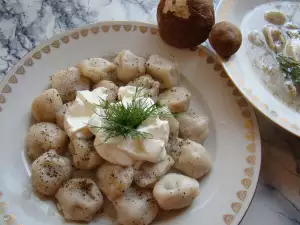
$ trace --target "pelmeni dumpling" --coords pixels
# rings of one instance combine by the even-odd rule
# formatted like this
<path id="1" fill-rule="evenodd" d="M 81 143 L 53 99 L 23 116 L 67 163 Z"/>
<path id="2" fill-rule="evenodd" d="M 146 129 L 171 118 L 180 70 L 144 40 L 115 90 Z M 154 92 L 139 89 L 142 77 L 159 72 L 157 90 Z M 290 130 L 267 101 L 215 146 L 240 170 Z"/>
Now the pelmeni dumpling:
<path id="1" fill-rule="evenodd" d="M 134 55 L 131 51 L 127 50 L 123 50 L 122 52 L 118 53 L 117 57 L 112 61 L 116 64 L 117 68 L 116 67 L 117 77 L 118 79 L 123 82 L 128 82 L 140 76 L 145 74 L 145 59 L 141 57 Z"/>
<path id="2" fill-rule="evenodd" d="M 80 221 L 88 221 L 92 220 L 95 214 L 99 211 L 103 204 L 103 197 L 99 189 L 94 181 L 88 178 L 73 178 L 62 185 L 59 189 L 55 196 L 58 202 L 58 208 L 62 213 L 65 219 L 69 220 Z"/>
<path id="3" fill-rule="evenodd" d="M 179 79 L 180 74 L 176 65 L 172 62 L 158 55 L 151 55 L 147 61 L 146 64 L 146 69 L 147 73 L 154 77 L 156 79 L 161 81 L 162 83 L 161 87 L 164 88 L 171 88 L 177 84 Z"/>
<path id="4" fill-rule="evenodd" d="M 29 130 L 26 141 L 28 151 L 28 155 L 31 159 L 35 159 L 41 155 L 45 152 L 50 150 L 54 150 L 59 153 L 59 154 L 64 152 L 67 148 L 68 138 L 65 132 L 56 125 L 56 124 L 44 122 L 43 122 L 32 125 Z"/>
<path id="5" fill-rule="evenodd" d="M 76 91 L 83 90 L 89 90 L 91 83 L 89 79 L 85 77 L 82 77 L 78 68 L 74 67 L 70 67 L 59 71 L 53 74 L 51 78 L 52 88 L 56 89 L 60 95 L 60 96 L 65 104 L 65 102 L 73 101 L 76 97 Z"/>
<path id="6" fill-rule="evenodd" d="M 63 182 L 70 178 L 72 170 L 72 166 L 70 161 L 68 158 L 60 156 L 53 150 L 50 150 L 39 157 L 33 162 L 31 170 L 31 176 L 32 184 L 35 190 L 39 193 L 48 196 L 54 195 L 60 186 Z"/>
<path id="7" fill-rule="evenodd" d="M 160 179 L 155 185 L 153 190 L 153 194 L 160 207 L 165 210 L 180 209 L 191 205 L 196 197 L 200 194 L 200 190 L 198 181 L 187 176 L 175 173 L 169 173 Z"/>
<path id="8" fill-rule="evenodd" d="M 112 63 L 105 59 L 101 58 L 88 58 L 90 59 L 85 59 L 80 62 L 77 66 L 79 69 L 82 75 L 90 79 L 95 83 L 99 82 L 101 80 L 106 80 L 111 78 L 111 72 L 114 71 L 116 66 Z"/>
<path id="9" fill-rule="evenodd" d="M 72 102 L 68 102 L 68 103 L 63 104 L 61 108 L 59 108 L 56 112 L 56 124 L 62 129 L 64 129 L 64 126 L 65 114 L 67 110 L 72 104 Z"/>
<path id="10" fill-rule="evenodd" d="M 150 75 L 144 75 L 142 76 L 141 76 L 128 83 L 128 85 L 139 87 L 141 87 L 145 89 L 146 96 L 150 97 L 155 101 L 156 101 L 158 96 L 159 92 L 160 83 L 159 82 L 154 80 Z"/>
<path id="11" fill-rule="evenodd" d="M 172 166 L 173 166 L 174 162 L 173 158 L 168 155 L 167 155 L 166 159 L 160 162 L 156 163 L 144 162 L 135 172 L 134 177 L 134 181 L 139 187 L 146 188 L 150 188 L 164 175 L 169 171 Z"/>
<path id="12" fill-rule="evenodd" d="M 40 95 L 33 100 L 31 108 L 32 108 L 32 113 L 37 122 L 56 122 L 56 111 L 61 108 L 63 104 L 60 96 L 56 89 L 49 89 L 45 91 Z"/>
<path id="13" fill-rule="evenodd" d="M 124 195 L 123 195 L 114 201 L 113 200 L 113 204 L 116 210 L 117 214 L 117 223 L 124 225 L 147 225 L 151 223 L 155 218 L 157 214 L 159 209 L 153 197 L 152 193 L 148 190 L 144 189 L 140 189 L 131 187 L 125 191 Z"/>
<path id="14" fill-rule="evenodd" d="M 104 163 L 98 170 L 97 173 L 98 185 L 100 189 L 101 189 L 108 199 L 112 201 L 124 193 L 125 190 L 131 186 L 133 179 L 134 173 L 134 169 L 131 167 L 124 167 L 117 165 L 113 164 L 106 162 L 108 163 Z"/>
<path id="15" fill-rule="evenodd" d="M 167 90 L 159 95 L 159 99 L 158 102 L 162 105 L 166 105 L 170 109 L 172 113 L 180 113 L 185 112 L 188 110 L 190 102 L 191 96 L 191 94 L 186 88 L 182 87 L 174 87 L 168 90 Z"/>
<path id="16" fill-rule="evenodd" d="M 203 143 L 207 137 L 209 132 L 208 127 L 208 125 L 209 121 L 207 117 L 195 117 L 195 118 L 187 114 L 180 114 L 176 117 L 179 122 L 179 134 L 181 138 L 186 139 L 190 139 L 190 140 L 198 142 Z"/>
<path id="17" fill-rule="evenodd" d="M 93 169 L 102 164 L 103 160 L 96 151 L 94 147 L 93 142 L 92 140 L 76 139 L 74 139 L 70 141 L 70 143 L 69 148 L 72 154 L 73 158 L 73 162 L 75 167 L 82 170 L 88 170 Z"/>
<path id="18" fill-rule="evenodd" d="M 174 117 L 172 113 L 170 111 L 169 115 L 165 116 L 160 116 L 160 119 L 168 121 L 170 133 L 170 136 L 174 137 L 178 137 L 179 133 L 179 124 L 178 120 Z"/>
<path id="19" fill-rule="evenodd" d="M 103 87 L 107 89 L 107 95 L 108 93 L 107 100 L 111 102 L 116 100 L 117 99 L 118 91 L 119 88 L 118 87 L 115 83 L 109 80 L 102 80 L 100 81 L 96 84 L 95 84 L 93 88 L 95 89 L 99 87 Z"/>
<path id="20" fill-rule="evenodd" d="M 168 152 L 175 161 L 174 167 L 181 171 L 185 174 L 195 179 L 200 179 L 205 175 L 211 170 L 212 164 L 211 158 L 209 154 L 201 144 L 195 142 L 188 139 L 184 140 L 175 137 L 170 139 L 169 145 L 167 149 Z"/>

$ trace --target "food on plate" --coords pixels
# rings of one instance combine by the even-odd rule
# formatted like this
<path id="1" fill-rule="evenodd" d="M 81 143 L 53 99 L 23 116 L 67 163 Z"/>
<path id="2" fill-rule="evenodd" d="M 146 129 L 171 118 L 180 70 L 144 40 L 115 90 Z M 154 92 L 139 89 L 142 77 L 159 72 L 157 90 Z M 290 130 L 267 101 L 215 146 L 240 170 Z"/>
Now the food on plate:
<path id="1" fill-rule="evenodd" d="M 46 120 L 50 118 L 52 123 L 46 122 L 36 123 L 30 127 L 27 137 L 27 151 L 31 159 L 35 160 L 32 165 L 32 185 L 38 193 L 48 196 L 55 196 L 58 208 L 67 221 L 91 221 L 103 206 L 103 196 L 114 205 L 117 215 L 117 223 L 124 225 L 149 225 L 159 212 L 159 204 L 163 210 L 176 209 L 189 206 L 199 193 L 199 185 L 195 179 L 201 178 L 210 171 L 212 164 L 209 154 L 202 145 L 191 140 L 202 142 L 208 134 L 208 118 L 199 116 L 194 118 L 187 114 L 190 107 L 191 93 L 179 83 L 179 70 L 176 63 L 155 54 L 150 55 L 147 60 L 137 56 L 128 49 L 117 54 L 112 62 L 99 58 L 92 58 L 81 61 L 77 66 L 61 70 L 52 76 L 52 89 L 47 90 L 34 100 L 32 112 L 38 120 Z M 167 174 L 173 169 L 184 174 Z M 88 81 L 78 89 L 78 85 L 82 80 Z M 110 80 L 116 71 L 116 80 Z M 43 119 L 37 117 L 42 115 Z"/>
<path id="2" fill-rule="evenodd" d="M 51 78 L 51 82 L 52 88 L 57 90 L 64 103 L 75 100 L 76 95 L 76 91 L 83 90 L 89 90 L 91 84 L 90 80 L 82 76 L 81 75 L 79 69 L 75 67 L 71 67 L 59 71 L 53 74 Z"/>
<path id="3" fill-rule="evenodd" d="M 107 80 L 102 80 L 100 81 L 94 85 L 94 89 L 101 87 L 108 89 L 107 90 L 107 96 L 108 94 L 107 99 L 109 101 L 115 101 L 117 98 L 118 91 L 118 87 L 113 81 Z"/>
<path id="4" fill-rule="evenodd" d="M 37 158 L 45 152 L 50 150 L 54 150 L 58 153 L 60 154 L 64 152 L 68 143 L 68 139 L 66 133 L 55 124 L 46 122 L 40 122 L 42 123 L 38 123 L 31 126 L 28 132 L 26 142 L 28 152 L 27 153 L 29 157 L 33 160 Z"/>
<path id="5" fill-rule="evenodd" d="M 74 178 L 69 180 L 62 185 L 59 189 L 55 196 L 58 202 L 58 208 L 62 213 L 65 219 L 69 220 L 80 221 L 88 221 L 92 220 L 95 215 L 101 208 L 103 204 L 103 197 L 99 189 L 94 181 L 88 178 Z"/>
<path id="6" fill-rule="evenodd" d="M 271 91 L 273 95 L 281 100 L 288 106 L 299 112 L 300 110 L 299 86 L 300 82 L 300 38 L 299 13 L 297 13 L 299 8 L 299 3 L 293 2 L 282 2 L 278 4 L 272 3 L 268 5 L 259 6 L 252 11 L 248 16 L 249 21 L 253 20 L 253 18 L 259 18 L 262 22 L 246 29 L 248 40 L 245 46 L 246 52 L 249 58 L 250 64 L 260 70 L 262 73 L 256 73 L 262 81 L 263 84 Z"/>
<path id="7" fill-rule="evenodd" d="M 231 23 L 224 21 L 223 21 L 214 25 L 209 35 L 209 41 L 213 48 L 218 54 L 219 55 L 224 58 L 228 58 L 234 54 L 238 51 L 242 43 L 242 34 L 238 27 Z"/>
<path id="8" fill-rule="evenodd" d="M 31 172 L 31 178 L 32 184 L 35 190 L 39 193 L 43 195 L 49 196 L 54 195 L 62 183 L 70 178 L 72 170 L 72 166 L 70 161 L 68 158 L 58 155 L 55 150 L 51 150 L 46 152 L 35 160 L 32 165 Z"/>
<path id="9" fill-rule="evenodd" d="M 213 1 L 211 0 L 160 0 L 157 11 L 157 18 L 160 36 L 167 43 L 173 46 L 180 48 L 189 48 L 194 47 L 200 44 L 205 41 L 208 37 L 211 30 L 215 22 L 214 10 Z"/>
<path id="10" fill-rule="evenodd" d="M 208 118 L 200 116 L 194 116 L 194 117 L 188 114 L 178 114 L 176 118 L 179 122 L 179 136 L 184 139 L 189 139 L 193 141 L 203 143 L 207 137 L 209 132 L 208 125 L 209 121 Z"/>
<path id="11" fill-rule="evenodd" d="M 32 104 L 32 113 L 37 122 L 51 122 L 55 123 L 56 121 L 56 111 L 61 108 L 63 104 L 58 92 L 54 89 L 49 89 L 45 91 L 41 94 L 41 95 L 35 98 Z"/>
<path id="12" fill-rule="evenodd" d="M 164 58 L 160 55 L 154 54 L 155 55 L 150 55 L 150 56 L 146 63 L 146 70 L 148 74 L 149 74 L 161 82 L 160 88 L 166 88 L 168 89 L 178 84 L 180 74 L 178 70 L 177 65 L 169 60 Z"/>
<path id="13" fill-rule="evenodd" d="M 120 81 L 124 82 L 128 82 L 134 79 L 135 78 L 145 74 L 145 59 L 142 57 L 137 56 L 130 51 L 128 50 L 123 50 L 123 51 L 119 53 L 113 62 L 116 64 L 116 69 L 117 77 Z"/>
<path id="14" fill-rule="evenodd" d="M 81 73 L 81 75 L 88 78 L 95 83 L 96 83 L 102 80 L 108 80 L 112 78 L 112 74 L 111 74 L 115 69 L 116 66 L 112 63 L 105 59 L 101 58 L 88 58 L 90 59 L 85 59 L 80 62 L 77 66 Z"/>
<path id="15" fill-rule="evenodd" d="M 173 158 L 175 162 L 174 167 L 181 171 L 186 175 L 195 179 L 199 179 L 206 175 L 210 171 L 212 166 L 212 162 L 211 158 L 209 154 L 204 147 L 200 144 L 190 140 L 189 139 L 185 140 L 175 137 L 170 140 L 168 148 L 168 154 Z"/>
<path id="16" fill-rule="evenodd" d="M 285 23 L 287 19 L 284 13 L 283 13 L 278 10 L 272 10 L 265 12 L 264 16 L 265 20 L 266 20 L 271 23 L 277 25 L 281 25 L 285 24 Z"/>
<path id="17" fill-rule="evenodd" d="M 97 171 L 97 173 L 98 185 L 101 190 L 106 196 L 111 201 L 121 196 L 124 192 L 127 189 L 131 186 L 133 179 L 134 174 L 134 170 L 133 167 L 123 167 L 119 165 L 113 164 L 107 162 L 102 165 Z"/>
<path id="18" fill-rule="evenodd" d="M 132 187 L 125 191 L 124 195 L 123 195 L 114 201 L 113 200 L 113 204 L 117 213 L 117 223 L 125 225 L 133 225 L 131 224 L 140 225 L 147 225 L 151 223 L 155 218 L 158 213 L 159 209 L 152 195 L 151 191 L 144 189 L 140 189 Z"/>
<path id="19" fill-rule="evenodd" d="M 65 114 L 69 106 L 71 106 L 72 102 L 68 102 L 64 104 L 56 111 L 56 124 L 62 129 L 64 129 Z"/>
<path id="20" fill-rule="evenodd" d="M 166 210 L 179 209 L 184 208 L 192 204 L 196 197 L 200 194 L 200 190 L 198 181 L 194 179 L 187 176 L 175 173 L 169 173 L 161 178 L 155 185 L 153 191 L 153 195 L 155 199 L 158 203 L 160 208 Z"/>
<path id="21" fill-rule="evenodd" d="M 163 160 L 157 163 L 143 162 L 139 168 L 135 170 L 134 176 L 134 180 L 135 184 L 142 188 L 152 188 L 155 183 L 170 170 L 174 163 L 174 161 L 172 157 L 168 155 L 167 155 L 166 159 Z"/>
<path id="22" fill-rule="evenodd" d="M 74 166 L 78 169 L 84 170 L 88 170 L 93 169 L 97 167 L 103 163 L 103 160 L 96 151 L 92 140 L 76 139 L 74 139 L 70 141 L 69 148 L 73 158 L 73 162 Z"/>
<path id="23" fill-rule="evenodd" d="M 142 87 L 144 88 L 147 95 L 152 98 L 152 100 L 156 101 L 159 93 L 160 83 L 152 78 L 150 75 L 144 75 L 137 78 L 132 81 L 129 82 L 128 85 L 138 87 Z"/>
<path id="24" fill-rule="evenodd" d="M 172 113 L 182 113 L 187 111 L 189 107 L 191 97 L 191 93 L 185 88 L 183 87 L 174 87 L 165 91 L 159 95 L 159 99 L 158 101 L 160 104 L 168 106 Z"/>

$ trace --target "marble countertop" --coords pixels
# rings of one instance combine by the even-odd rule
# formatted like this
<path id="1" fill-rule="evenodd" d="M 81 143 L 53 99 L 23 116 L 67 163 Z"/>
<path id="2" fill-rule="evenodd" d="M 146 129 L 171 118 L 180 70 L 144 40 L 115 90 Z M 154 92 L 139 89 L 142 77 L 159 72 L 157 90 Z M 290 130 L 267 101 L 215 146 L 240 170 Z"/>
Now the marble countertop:
<path id="1" fill-rule="evenodd" d="M 6 73 L 23 55 L 29 51 L 36 45 L 57 33 L 82 25 L 104 20 L 135 20 L 153 23 L 156 23 L 156 8 L 159 0 L 0 0 L 0 82 Z M 300 224 L 300 139 L 283 130 L 274 124 L 258 112 L 257 113 L 262 139 L 262 167 L 259 181 L 255 195 L 251 205 L 241 224 L 246 225 L 256 224 L 289 225 Z M 216 5 L 218 0 L 214 0 Z"/>

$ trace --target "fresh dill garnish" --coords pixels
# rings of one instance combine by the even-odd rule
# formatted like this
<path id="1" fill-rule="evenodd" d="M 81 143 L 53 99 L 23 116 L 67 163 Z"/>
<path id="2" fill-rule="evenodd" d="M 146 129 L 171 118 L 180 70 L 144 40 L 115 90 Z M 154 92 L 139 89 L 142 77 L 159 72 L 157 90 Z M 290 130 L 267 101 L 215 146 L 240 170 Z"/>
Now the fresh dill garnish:
<path id="1" fill-rule="evenodd" d="M 282 55 L 277 55 L 276 59 L 278 60 L 280 67 L 281 71 L 284 73 L 289 77 L 290 77 L 292 81 L 296 84 L 300 84 L 300 62 L 298 62 L 289 57 L 286 57 Z"/>
<path id="2" fill-rule="evenodd" d="M 92 128 L 95 128 L 102 132 L 106 134 L 105 142 L 106 141 L 111 138 L 121 136 L 125 138 L 138 139 L 142 138 L 144 139 L 153 137 L 150 133 L 142 132 L 137 129 L 142 123 L 142 122 L 148 118 L 157 116 L 164 117 L 170 116 L 171 114 L 167 107 L 157 104 L 149 104 L 149 100 L 146 98 L 144 98 L 142 92 L 143 88 L 137 88 L 131 102 L 125 103 L 121 101 L 117 102 L 111 102 L 102 99 L 97 107 L 102 108 L 104 112 L 103 115 L 98 114 L 103 120 L 102 126 L 98 126 L 88 125 Z"/>

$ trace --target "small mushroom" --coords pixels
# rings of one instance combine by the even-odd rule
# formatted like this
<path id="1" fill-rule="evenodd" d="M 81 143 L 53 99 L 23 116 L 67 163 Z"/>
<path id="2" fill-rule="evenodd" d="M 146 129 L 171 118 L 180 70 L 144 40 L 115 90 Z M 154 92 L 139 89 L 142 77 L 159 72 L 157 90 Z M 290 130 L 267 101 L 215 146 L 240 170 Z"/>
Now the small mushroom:
<path id="1" fill-rule="evenodd" d="M 263 29 L 263 33 L 265 37 L 267 43 L 270 49 L 276 53 L 280 52 L 284 49 L 286 41 L 286 40 L 281 31 L 281 30 L 276 27 L 272 25 L 266 25 Z"/>
<path id="2" fill-rule="evenodd" d="M 264 44 L 264 42 L 259 31 L 255 30 L 251 31 L 248 35 L 248 40 L 254 45 L 259 46 L 263 46 Z"/>
<path id="3" fill-rule="evenodd" d="M 264 15 L 265 20 L 266 20 L 271 23 L 277 25 L 283 25 L 286 21 L 286 17 L 282 12 L 275 10 L 276 11 L 272 10 L 273 11 L 267 11 Z"/>

